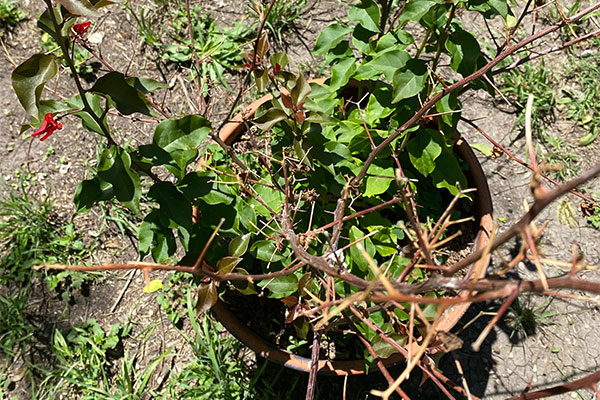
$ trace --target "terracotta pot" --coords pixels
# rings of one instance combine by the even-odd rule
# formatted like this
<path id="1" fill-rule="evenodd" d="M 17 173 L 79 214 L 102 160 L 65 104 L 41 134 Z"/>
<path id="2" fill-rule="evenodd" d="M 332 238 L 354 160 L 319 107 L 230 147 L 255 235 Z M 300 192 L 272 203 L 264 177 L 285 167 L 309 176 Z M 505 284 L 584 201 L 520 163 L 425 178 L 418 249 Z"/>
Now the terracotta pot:
<path id="1" fill-rule="evenodd" d="M 293 354 L 279 348 L 265 340 L 247 326 L 229 310 L 225 303 L 219 299 L 216 304 L 211 310 L 214 315 L 229 332 L 260 356 L 289 368 L 306 372 L 310 372 L 310 359 Z M 470 187 L 476 188 L 475 201 L 476 216 L 479 220 L 479 229 L 475 239 L 474 250 L 482 249 L 488 242 L 489 235 L 493 227 L 492 204 L 487 180 L 477 159 L 471 148 L 463 138 L 458 138 L 455 144 L 455 150 L 462 159 L 468 164 L 471 175 L 467 177 L 469 181 Z M 246 129 L 245 121 L 250 120 L 260 106 L 272 99 L 272 95 L 266 95 L 253 102 L 236 115 L 222 129 L 219 134 L 220 138 L 229 145 L 233 144 Z M 336 360 L 330 361 L 320 360 L 318 369 L 320 374 L 329 375 L 353 375 L 365 373 L 365 364 L 363 359 L 357 360 Z M 451 330 L 469 307 L 469 303 L 463 303 L 451 307 L 443 314 L 437 330 L 447 332 Z M 485 274 L 490 259 L 489 255 L 471 266 L 467 276 L 471 278 L 482 278 Z M 385 366 L 390 366 L 405 360 L 403 356 L 397 353 L 384 360 Z M 327 77 L 311 81 L 319 84 L 324 83 Z"/>

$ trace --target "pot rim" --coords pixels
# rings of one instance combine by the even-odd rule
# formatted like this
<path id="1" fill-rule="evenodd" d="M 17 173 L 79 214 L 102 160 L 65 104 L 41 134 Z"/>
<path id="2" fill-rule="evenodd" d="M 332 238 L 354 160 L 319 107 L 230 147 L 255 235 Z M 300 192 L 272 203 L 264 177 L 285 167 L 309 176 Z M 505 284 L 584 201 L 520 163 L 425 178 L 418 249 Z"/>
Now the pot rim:
<path id="1" fill-rule="evenodd" d="M 296 370 L 309 373 L 311 362 L 310 358 L 299 356 L 278 348 L 273 344 L 264 339 L 248 327 L 230 311 L 223 301 L 219 298 L 211 310 L 216 319 L 234 336 L 257 354 L 281 365 Z M 459 135 L 453 148 L 469 166 L 470 177 L 475 187 L 476 213 L 479 220 L 479 230 L 474 241 L 474 251 L 485 247 L 489 240 L 493 227 L 493 219 L 492 215 L 493 207 L 487 179 L 475 154 L 464 138 Z M 230 120 L 219 132 L 219 137 L 228 145 L 233 144 L 246 129 L 246 123 L 256 112 L 261 105 L 273 99 L 272 94 L 267 94 L 245 107 Z M 319 360 L 318 373 L 325 375 L 357 375 L 366 373 L 364 359 L 355 360 Z M 469 303 L 459 303 L 448 308 L 442 316 L 438 326 L 438 331 L 450 331 L 464 314 L 470 305 Z M 484 277 L 492 255 L 488 254 L 471 265 L 466 276 L 471 279 L 480 279 Z M 391 366 L 405 360 L 404 356 L 397 353 L 383 360 L 385 366 Z M 310 79 L 310 83 L 322 84 L 329 78 Z M 375 364 L 373 368 L 378 369 Z"/>

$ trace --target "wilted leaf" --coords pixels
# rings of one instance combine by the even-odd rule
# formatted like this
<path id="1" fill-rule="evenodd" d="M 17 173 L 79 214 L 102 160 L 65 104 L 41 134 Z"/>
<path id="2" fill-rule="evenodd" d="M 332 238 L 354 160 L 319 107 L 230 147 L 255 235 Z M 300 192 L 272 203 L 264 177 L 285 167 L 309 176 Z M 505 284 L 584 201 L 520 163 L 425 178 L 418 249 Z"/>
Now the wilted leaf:
<path id="1" fill-rule="evenodd" d="M 155 279 L 147 283 L 143 290 L 144 293 L 153 293 L 159 290 L 163 289 L 163 284 L 162 280 L 158 279 Z"/>
<path id="2" fill-rule="evenodd" d="M 12 85 L 17 96 L 20 102 L 27 113 L 34 117 L 38 117 L 38 106 L 42 90 L 46 82 L 53 78 L 57 74 L 58 68 L 54 57 L 43 54 L 35 54 L 16 68 L 12 73 Z"/>
<path id="3" fill-rule="evenodd" d="M 203 314 L 212 308 L 216 303 L 218 299 L 218 295 L 214 282 L 211 281 L 210 283 L 200 283 L 197 294 L 197 301 L 196 308 L 199 314 Z"/>
<path id="4" fill-rule="evenodd" d="M 287 118 L 287 114 L 282 110 L 278 108 L 271 108 L 259 117 L 254 120 L 253 122 L 259 129 L 264 130 L 269 130 L 277 123 Z"/>
<path id="5" fill-rule="evenodd" d="M 85 16 L 93 18 L 97 17 L 99 14 L 91 3 L 87 0 L 58 0 L 59 3 L 72 14 L 78 16 Z"/>
<path id="6" fill-rule="evenodd" d="M 231 257 L 227 256 L 222 258 L 218 261 L 216 266 L 218 270 L 218 273 L 224 275 L 231 273 L 233 270 L 243 259 L 239 257 Z"/>

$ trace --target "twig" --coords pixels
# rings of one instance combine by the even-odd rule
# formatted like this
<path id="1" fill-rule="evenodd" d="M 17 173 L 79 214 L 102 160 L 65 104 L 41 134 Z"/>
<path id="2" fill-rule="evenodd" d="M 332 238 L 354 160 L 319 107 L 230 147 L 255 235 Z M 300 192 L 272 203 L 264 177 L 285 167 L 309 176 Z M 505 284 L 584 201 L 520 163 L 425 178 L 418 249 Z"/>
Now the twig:
<path id="1" fill-rule="evenodd" d="M 545 208 L 552 202 L 559 197 L 591 179 L 600 173 L 600 163 L 595 166 L 581 175 L 564 184 L 559 186 L 553 190 L 547 192 L 535 200 L 530 210 L 505 232 L 498 237 L 490 246 L 490 251 L 492 251 L 518 234 Z M 464 268 L 479 259 L 483 253 L 485 249 L 480 249 L 448 268 L 443 274 L 450 275 Z M 600 7 L 600 3 L 597 5 Z"/>
<path id="2" fill-rule="evenodd" d="M 545 389 L 539 391 L 521 394 L 522 395 L 510 398 L 509 400 L 530 400 L 553 396 L 588 387 L 593 387 L 600 379 L 600 371 L 597 371 L 585 377 L 575 381 L 555 386 L 551 388 Z"/>
<path id="3" fill-rule="evenodd" d="M 465 118 L 461 117 L 462 121 L 468 124 L 478 131 L 481 134 L 491 143 L 497 148 L 499 149 L 511 159 L 516 162 L 532 171 L 535 171 L 531 166 L 522 160 L 515 156 L 507 149 L 497 142 L 477 125 L 471 121 Z M 580 192 L 575 190 L 571 190 L 570 193 L 590 203 L 597 204 L 597 202 L 588 196 L 585 195 Z M 561 183 L 539 171 L 540 176 L 557 186 L 561 184 Z"/>
<path id="4" fill-rule="evenodd" d="M 125 293 L 129 287 L 135 274 L 136 270 L 131 270 L 129 273 L 127 281 L 123 287 L 119 295 L 110 310 L 110 313 L 113 313 L 118 305 L 122 299 Z"/>
<path id="5" fill-rule="evenodd" d="M 316 387 L 317 378 L 319 361 L 320 341 L 322 334 L 322 330 L 318 330 L 313 332 L 313 340 L 311 356 L 311 360 L 309 377 L 305 400 L 313 400 Z"/>

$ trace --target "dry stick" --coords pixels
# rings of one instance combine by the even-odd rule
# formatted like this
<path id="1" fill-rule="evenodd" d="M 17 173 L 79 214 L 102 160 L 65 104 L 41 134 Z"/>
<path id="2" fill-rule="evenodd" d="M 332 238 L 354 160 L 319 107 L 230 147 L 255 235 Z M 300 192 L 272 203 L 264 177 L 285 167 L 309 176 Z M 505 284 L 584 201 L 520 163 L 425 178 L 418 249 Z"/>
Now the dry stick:
<path id="1" fill-rule="evenodd" d="M 532 135 L 532 111 L 534 98 L 534 94 L 529 94 L 528 99 L 526 104 L 525 121 L 525 133 L 528 150 L 530 161 L 531 166 L 533 171 L 537 174 L 538 169 L 533 142 Z"/>
<path id="2" fill-rule="evenodd" d="M 359 339 L 371 355 L 376 362 L 379 371 L 383 374 L 389 385 L 393 384 L 394 380 L 381 359 L 373 347 L 360 331 L 358 329 L 352 320 L 346 315 L 345 311 L 342 316 L 353 332 L 358 336 Z M 410 400 L 410 397 L 398 386 L 395 391 L 405 400 Z M 360 318 L 364 320 L 365 318 L 361 316 Z"/>
<path id="3" fill-rule="evenodd" d="M 364 317 L 354 306 L 350 306 L 349 309 L 353 314 L 373 330 L 378 333 L 379 337 L 397 350 L 401 354 L 405 357 L 410 359 L 410 354 L 408 350 L 401 346 L 387 335 L 369 319 Z M 436 377 L 435 370 L 431 370 L 420 362 L 417 365 L 436 384 L 449 399 L 454 399 L 453 397 Z M 444 383 L 461 393 L 461 388 L 444 375 L 440 373 L 443 378 Z"/>
<path id="4" fill-rule="evenodd" d="M 545 389 L 539 391 L 521 394 L 522 395 L 510 398 L 509 400 L 530 400 L 553 396 L 573 391 L 584 388 L 593 387 L 600 379 L 600 371 L 597 371 L 585 377 L 575 381 L 555 386 L 551 388 Z"/>
<path id="5" fill-rule="evenodd" d="M 462 366 L 460 362 L 456 356 L 454 352 L 452 354 L 456 367 L 460 375 L 463 386 L 465 390 L 466 394 L 468 400 L 473 400 L 464 374 Z"/>
<path id="6" fill-rule="evenodd" d="M 516 298 L 518 294 L 518 289 L 515 289 L 511 294 L 505 301 L 494 316 L 483 330 L 477 339 L 472 345 L 472 351 L 479 352 L 482 344 L 487 337 L 490 332 L 495 325 L 504 314 L 512 303 Z"/>
<path id="7" fill-rule="evenodd" d="M 437 325 L 440 319 L 440 317 L 445 308 L 446 307 L 439 307 L 437 313 L 433 326 L 429 329 L 421 345 L 420 345 L 418 353 L 409 360 L 408 364 L 397 380 L 384 391 L 372 390 L 371 393 L 381 397 L 385 400 L 388 400 L 390 396 L 395 390 L 408 376 L 420 360 L 425 352 L 435 333 Z"/>
<path id="8" fill-rule="evenodd" d="M 434 264 L 429 253 L 430 248 L 430 244 L 426 242 L 426 238 L 421 229 L 420 224 L 416 215 L 417 214 L 413 208 L 414 204 L 409 204 L 405 191 L 406 186 L 408 186 L 404 180 L 406 179 L 401 168 L 396 168 L 396 182 L 403 202 L 408 219 L 415 230 L 420 250 L 427 263 L 432 265 Z"/>
<path id="9" fill-rule="evenodd" d="M 528 55 L 522 58 L 503 68 L 501 68 L 492 72 L 492 75 L 495 75 L 506 72 L 519 66 L 530 61 L 549 54 L 558 51 L 568 48 L 578 43 L 596 36 L 600 36 L 600 28 L 590 33 L 581 36 L 566 42 L 564 44 L 550 48 L 542 52 L 531 53 Z"/>
<path id="10" fill-rule="evenodd" d="M 319 359 L 320 341 L 322 333 L 322 330 L 318 330 L 313 332 L 314 337 L 312 347 L 310 370 L 305 400 L 313 400 L 316 386 L 318 369 Z"/>
<path id="11" fill-rule="evenodd" d="M 358 187 L 365 176 L 368 169 L 379 153 L 387 147 L 407 129 L 413 125 L 440 100 L 447 95 L 455 90 L 461 88 L 473 80 L 480 78 L 507 57 L 519 49 L 546 35 L 555 31 L 562 27 L 567 23 L 576 22 L 584 16 L 600 8 L 600 1 L 592 6 L 584 10 L 567 20 L 555 25 L 550 26 L 539 32 L 523 40 L 512 46 L 509 46 L 491 61 L 480 69 L 470 75 L 442 90 L 436 95 L 432 97 L 407 121 L 392 134 L 380 143 L 371 153 L 365 162 L 361 170 L 351 182 L 353 186 Z"/>
<path id="12" fill-rule="evenodd" d="M 210 245 L 216 236 L 219 230 L 225 221 L 225 218 L 221 218 L 218 224 L 214 230 L 206 243 L 203 248 L 203 249 L 200 254 L 193 267 L 192 266 L 193 270 L 199 270 L 203 264 L 203 261 L 206 253 Z"/>
<path id="13" fill-rule="evenodd" d="M 303 267 L 304 263 L 298 263 L 298 258 L 279 271 L 262 274 L 241 274 L 237 273 L 221 274 L 202 269 L 193 270 L 193 267 L 177 265 L 173 266 L 141 262 L 132 262 L 125 264 L 108 264 L 92 266 L 76 266 L 60 264 L 47 264 L 39 265 L 32 267 L 36 270 L 42 269 L 69 270 L 82 272 L 128 270 L 159 270 L 189 273 L 196 276 L 207 276 L 215 280 L 221 281 L 242 280 L 250 281 L 271 279 L 291 274 Z M 294 263 L 298 264 L 290 268 Z"/>
<path id="14" fill-rule="evenodd" d="M 600 173 L 600 163 L 577 177 L 566 183 L 559 186 L 553 190 L 545 193 L 536 199 L 530 210 L 525 213 L 520 219 L 494 241 L 490 247 L 491 252 L 518 234 L 528 225 L 532 222 L 537 215 L 553 201 L 581 184 L 586 182 Z M 480 249 L 453 265 L 447 268 L 444 274 L 448 276 L 466 267 L 480 258 L 483 253 L 484 249 Z M 600 7 L 600 3 L 597 5 Z"/>
<path id="15" fill-rule="evenodd" d="M 475 129 L 497 148 L 499 149 L 511 159 L 516 162 L 525 167 L 533 171 L 533 168 L 527 163 L 515 156 L 507 149 L 501 145 L 474 123 L 471 121 L 462 117 L 461 116 L 461 120 L 471 126 Z M 589 197 L 575 190 L 571 190 L 570 193 L 588 202 L 596 204 L 596 201 Z M 561 184 L 554 179 L 540 172 L 540 176 L 557 186 Z"/>

